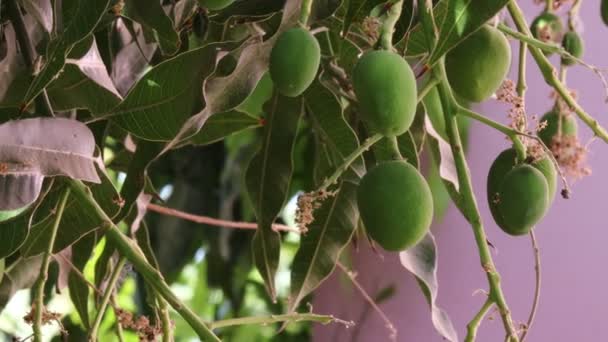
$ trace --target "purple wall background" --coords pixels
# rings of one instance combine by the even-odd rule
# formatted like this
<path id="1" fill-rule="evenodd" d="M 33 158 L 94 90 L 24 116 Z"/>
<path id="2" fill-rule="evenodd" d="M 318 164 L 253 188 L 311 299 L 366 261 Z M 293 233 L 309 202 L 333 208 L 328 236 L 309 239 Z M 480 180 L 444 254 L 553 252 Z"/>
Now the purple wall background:
<path id="1" fill-rule="evenodd" d="M 608 313 L 608 271 L 605 266 L 608 259 L 606 216 L 607 202 L 608 146 L 596 139 L 592 144 L 588 160 L 594 174 L 574 184 L 571 200 L 564 200 L 558 195 L 548 215 L 536 229 L 542 260 L 542 283 L 540 305 L 534 325 L 528 336 L 529 341 L 597 341 L 602 339 Z M 516 322 L 525 322 L 530 311 L 534 287 L 534 266 L 531 244 L 529 237 L 511 238 L 498 229 L 491 218 L 485 196 L 486 175 L 490 165 L 497 154 L 508 146 L 508 142 L 496 131 L 473 122 L 468 155 L 475 190 L 489 239 L 497 248 L 492 255 L 503 278 L 503 288 Z M 484 294 L 473 295 L 476 289 L 487 289 L 487 281 L 481 268 L 471 229 L 458 211 L 452 206 L 443 221 L 433 227 L 439 248 L 439 305 L 447 311 L 457 329 L 460 339 L 464 338 L 467 324 L 484 301 Z M 401 267 L 396 254 L 385 254 L 383 260 L 363 246 L 358 253 L 353 253 L 353 263 L 360 282 L 372 295 L 387 285 L 396 284 L 396 296 L 380 305 L 399 330 L 398 341 L 442 341 L 433 328 L 428 307 L 412 276 Z M 315 294 L 314 312 L 332 314 L 342 319 L 358 321 L 368 305 L 337 271 Z M 608 28 L 600 21 L 599 1 L 583 2 L 581 13 L 584 23 L 581 27 L 586 46 L 585 60 L 599 67 L 606 67 L 608 54 L 607 42 Z M 604 127 L 608 126 L 607 108 L 601 82 L 592 72 L 576 65 L 569 70 L 568 85 L 578 91 L 579 101 L 587 111 L 597 118 Z M 378 315 L 371 310 L 359 327 L 347 329 L 339 325 L 317 326 L 314 332 L 314 341 L 388 341 L 387 331 Z M 550 89 L 545 85 L 535 64 L 529 55 L 527 109 L 529 114 L 541 115 L 553 105 L 549 97 Z M 504 333 L 499 315 L 494 313 L 494 320 L 484 320 L 478 334 L 478 341 L 503 341 Z M 477 107 L 478 112 L 505 123 L 507 106 L 491 100 Z M 532 1 L 522 1 L 529 23 L 542 7 L 532 5 Z M 581 141 L 586 142 L 592 135 L 589 129 L 579 122 Z M 515 51 L 511 79 L 516 80 L 517 53 Z"/>

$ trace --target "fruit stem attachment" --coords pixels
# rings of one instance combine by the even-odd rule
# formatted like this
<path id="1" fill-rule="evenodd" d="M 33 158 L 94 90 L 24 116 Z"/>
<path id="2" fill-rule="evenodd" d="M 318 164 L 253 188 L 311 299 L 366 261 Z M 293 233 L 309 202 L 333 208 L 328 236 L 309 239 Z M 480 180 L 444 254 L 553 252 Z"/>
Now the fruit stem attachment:
<path id="1" fill-rule="evenodd" d="M 374 134 L 366 139 L 360 146 L 345 158 L 343 162 L 334 172 L 329 178 L 327 178 L 319 188 L 319 190 L 327 190 L 332 184 L 336 183 L 338 179 L 362 153 L 366 151 L 377 142 L 384 137 L 380 134 Z"/>
<path id="2" fill-rule="evenodd" d="M 608 132 L 590 115 L 582 108 L 572 96 L 567 88 L 559 79 L 555 69 L 539 48 L 529 45 L 529 49 L 539 68 L 543 76 L 546 83 L 555 89 L 566 103 L 570 107 L 575 111 L 578 116 L 594 133 L 597 136 L 608 143 Z M 523 14 L 516 1 L 511 0 L 507 6 L 512 18 L 520 33 L 531 38 L 531 34 Z"/>
<path id="3" fill-rule="evenodd" d="M 299 23 L 303 26 L 307 28 L 309 28 L 308 27 L 307 23 L 311 13 L 313 0 L 302 0 L 300 11 Z"/>
<path id="4" fill-rule="evenodd" d="M 384 18 L 381 25 L 379 29 L 379 38 L 377 44 L 380 48 L 386 50 L 391 51 L 393 48 L 392 42 L 395 26 L 398 20 L 401 15 L 403 4 L 403 0 L 390 0 L 384 4 L 383 14 Z"/>
<path id="5" fill-rule="evenodd" d="M 395 160 L 403 160 L 403 157 L 400 150 L 397 136 L 394 136 L 387 138 L 389 140 L 391 147 L 392 159 Z"/>
<path id="6" fill-rule="evenodd" d="M 202 341 L 214 341 L 219 342 L 220 340 L 198 316 L 188 307 L 172 292 L 170 287 L 164 280 L 161 273 L 148 263 L 140 249 L 132 240 L 125 236 L 106 214 L 93 197 L 91 192 L 87 186 L 80 181 L 70 179 L 69 184 L 75 197 L 80 201 L 87 201 L 94 209 L 96 214 L 103 222 L 106 237 L 114 244 L 117 249 L 135 268 L 152 288 L 161 296 L 181 315 L 197 334 Z"/>
<path id="7" fill-rule="evenodd" d="M 34 313 L 33 328 L 33 341 L 38 342 L 43 341 L 41 328 L 43 323 L 43 315 L 45 311 L 44 300 L 44 293 L 45 283 L 48 277 L 48 271 L 58 230 L 70 193 L 70 189 L 65 189 L 58 203 L 58 206 L 56 210 L 55 217 L 46 251 L 44 253 L 38 278 L 36 282 L 34 304 L 31 306 Z"/>

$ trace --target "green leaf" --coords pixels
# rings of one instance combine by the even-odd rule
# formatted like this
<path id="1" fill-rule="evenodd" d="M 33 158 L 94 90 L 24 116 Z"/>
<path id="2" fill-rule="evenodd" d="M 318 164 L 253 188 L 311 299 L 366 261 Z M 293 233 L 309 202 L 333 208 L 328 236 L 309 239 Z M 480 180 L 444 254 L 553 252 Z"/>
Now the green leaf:
<path id="1" fill-rule="evenodd" d="M 20 258 L 12 263 L 10 266 L 10 271 L 4 274 L 4 276 L 0 285 L 0 312 L 3 310 L 8 302 L 18 290 L 25 288 L 30 288 L 38 277 L 40 267 L 42 263 L 42 257 L 35 257 L 33 258 Z"/>
<path id="2" fill-rule="evenodd" d="M 396 49 L 399 51 L 404 51 L 404 55 L 407 57 L 416 57 L 428 53 L 428 46 L 424 32 L 421 24 L 419 22 L 400 41 L 395 44 Z M 446 15 L 447 14 L 448 0 L 441 0 L 434 6 L 433 11 L 434 21 L 438 26 L 443 22 Z"/>
<path id="3" fill-rule="evenodd" d="M 341 5 L 343 1 L 341 0 L 316 0 L 312 2 L 311 16 L 308 23 L 323 20 L 333 15 L 336 11 Z"/>
<path id="4" fill-rule="evenodd" d="M 79 315 L 84 326 L 88 330 L 90 327 L 90 320 L 88 308 L 89 287 L 86 281 L 78 274 L 73 270 L 70 269 L 68 280 L 69 295 Z M 96 232 L 91 232 L 73 245 L 71 249 L 72 253 L 72 263 L 82 274 L 85 266 L 90 259 L 97 241 Z"/>
<path id="5" fill-rule="evenodd" d="M 436 299 L 438 291 L 437 268 L 437 256 L 435 240 L 432 234 L 428 233 L 417 245 L 407 250 L 400 253 L 400 260 L 402 265 L 415 276 L 430 306 L 433 325 L 442 337 L 450 341 L 454 342 L 458 341 L 457 334 L 447 313 L 437 306 Z"/>
<path id="6" fill-rule="evenodd" d="M 430 57 L 429 64 L 432 65 L 437 61 L 445 54 L 468 36 L 473 33 L 499 12 L 502 8 L 506 6 L 509 0 L 452 0 L 448 2 L 447 14 L 442 23 L 437 43 Z"/>
<path id="7" fill-rule="evenodd" d="M 62 34 L 50 42 L 44 56 L 45 63 L 30 85 L 23 100 L 24 104 L 29 104 L 45 88 L 49 85 L 64 66 L 67 56 L 76 43 L 77 43 L 91 34 L 103 15 L 107 10 L 111 0 L 65 0 L 62 2 L 63 8 L 62 18 L 66 19 Z"/>
<path id="8" fill-rule="evenodd" d="M 120 126 L 136 136 L 146 140 L 159 141 L 168 141 L 174 138 L 188 118 L 201 107 L 199 100 L 203 80 L 213 72 L 218 54 L 223 50 L 233 48 L 236 43 L 212 43 L 197 49 L 191 50 L 175 57 L 164 61 L 151 69 L 136 83 L 119 106 L 112 111 L 112 120 Z"/>
<path id="9" fill-rule="evenodd" d="M 189 140 L 192 143 L 196 145 L 207 145 L 221 140 L 233 134 L 246 130 L 256 128 L 261 126 L 261 122 L 259 118 L 234 110 L 228 112 L 215 114 L 210 117 L 200 131 Z"/>
<path id="10" fill-rule="evenodd" d="M 54 253 L 62 250 L 92 231 L 101 227 L 104 221 L 98 217 L 94 208 L 90 203 L 80 201 L 71 195 L 66 204 L 53 250 Z M 55 218 L 55 208 L 62 193 L 63 186 L 58 186 L 51 190 L 36 211 L 34 224 L 28 237 L 21 249 L 21 255 L 27 257 L 37 255 L 44 252 L 49 240 Z M 111 218 L 117 215 L 120 209 L 120 198 L 112 182 L 104 172 L 100 172 L 102 183 L 91 185 L 90 190 L 98 203 Z"/>
<path id="11" fill-rule="evenodd" d="M 125 6 L 123 12 L 125 16 L 139 23 L 146 28 L 153 30 L 155 38 L 159 45 L 164 55 L 173 55 L 178 51 L 180 44 L 179 36 L 175 29 L 172 21 L 167 15 L 161 5 L 161 1 L 155 0 L 131 0 L 125 2 Z"/>
<path id="12" fill-rule="evenodd" d="M 11 255 L 21 247 L 27 238 L 30 227 L 30 219 L 34 210 L 34 204 L 29 209 L 17 216 L 5 221 L 0 222 L 0 258 L 4 258 Z"/>
<path id="13" fill-rule="evenodd" d="M 245 180 L 248 193 L 257 217 L 258 227 L 252 242 L 254 261 L 258 270 L 265 282 L 268 291 L 274 301 L 276 296 L 274 278 L 278 265 L 280 253 L 280 235 L 272 229 L 272 224 L 281 210 L 286 200 L 294 166 L 292 156 L 298 126 L 303 110 L 302 100 L 298 98 L 290 98 L 282 96 L 277 92 L 269 103 L 266 111 L 267 115 L 263 136 L 263 141 L 260 148 L 251 161 L 246 171 Z"/>
<path id="14" fill-rule="evenodd" d="M 362 22 L 363 19 L 370 14 L 371 10 L 375 7 L 385 2 L 385 0 L 348 0 L 347 11 L 345 17 L 342 31 L 344 37 L 350 31 L 350 27 L 353 23 Z"/>
<path id="15" fill-rule="evenodd" d="M 336 167 L 342 164 L 343 160 L 353 151 L 359 147 L 359 142 L 355 133 L 345 120 L 343 115 L 343 111 L 338 99 L 333 93 L 318 81 L 315 81 L 304 94 L 305 105 L 313 128 L 328 147 L 335 158 L 333 158 L 333 163 Z M 365 172 L 365 166 L 362 158 L 359 158 L 351 164 L 350 170 L 353 170 L 356 177 L 361 178 Z"/>
<path id="16" fill-rule="evenodd" d="M 292 266 L 289 311 L 295 311 L 301 300 L 319 286 L 332 272 L 341 252 L 350 241 L 357 226 L 359 215 L 356 204 L 356 185 L 343 181 L 336 195 L 325 200 L 320 207 L 314 211 L 314 221 L 309 225 L 307 233 L 302 236 L 300 246 L 294 258 Z"/>

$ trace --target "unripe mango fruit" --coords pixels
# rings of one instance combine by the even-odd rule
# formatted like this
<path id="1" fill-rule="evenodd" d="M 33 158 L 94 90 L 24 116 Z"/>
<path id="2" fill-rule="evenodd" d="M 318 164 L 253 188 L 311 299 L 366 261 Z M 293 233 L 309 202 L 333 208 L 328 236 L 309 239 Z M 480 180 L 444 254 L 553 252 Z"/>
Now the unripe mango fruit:
<path id="1" fill-rule="evenodd" d="M 501 195 L 500 193 L 502 184 L 507 174 L 516 167 L 516 160 L 517 156 L 516 152 L 513 148 L 509 148 L 500 153 L 491 165 L 487 179 L 487 197 L 490 210 L 495 222 L 502 228 L 506 226 L 498 208 L 498 204 L 501 200 Z M 545 156 L 545 158 L 534 161 L 531 165 L 542 173 L 545 178 L 547 185 L 547 198 L 549 205 L 554 200 L 557 187 L 557 172 L 552 162 L 549 157 Z"/>
<path id="2" fill-rule="evenodd" d="M 549 12 L 545 12 L 540 15 L 536 17 L 533 21 L 531 25 L 530 30 L 534 37 L 544 42 L 551 42 L 558 43 L 563 31 L 563 27 L 561 19 L 556 15 Z M 551 52 L 543 51 L 547 56 L 551 55 Z"/>
<path id="3" fill-rule="evenodd" d="M 549 190 L 545 176 L 537 169 L 530 165 L 522 164 L 515 167 L 507 173 L 500 187 L 499 196 L 499 200 L 497 204 L 498 211 L 502 218 L 503 225 L 500 226 L 505 233 L 516 236 L 526 234 L 532 229 L 545 214 L 549 206 L 548 195 Z"/>
<path id="4" fill-rule="evenodd" d="M 580 59 L 584 52 L 584 44 L 581 38 L 577 33 L 573 31 L 568 31 L 564 36 L 562 40 L 562 47 L 569 53 L 573 56 Z M 569 66 L 576 64 L 576 61 L 572 58 L 566 57 L 562 57 L 560 62 L 564 65 Z"/>
<path id="5" fill-rule="evenodd" d="M 541 123 L 546 121 L 546 127 L 539 131 L 538 135 L 545 144 L 545 145 L 550 146 L 554 136 L 558 135 L 561 131 L 561 135 L 566 136 L 577 136 L 578 126 L 576 119 L 573 115 L 559 115 L 557 111 L 550 111 L 543 116 L 540 121 Z"/>
<path id="6" fill-rule="evenodd" d="M 235 0 L 198 0 L 199 5 L 204 8 L 211 10 L 220 10 L 225 8 L 232 4 Z"/>
<path id="7" fill-rule="evenodd" d="M 307 30 L 303 28 L 297 27 L 281 33 L 271 51 L 269 69 L 272 81 L 279 92 L 284 95 L 290 97 L 296 97 L 302 94 L 310 85 L 314 81 L 319 67 L 321 54 L 319 43 L 313 35 Z"/>
<path id="8" fill-rule="evenodd" d="M 416 168 L 403 161 L 389 161 L 377 165 L 365 174 L 358 187 L 357 194 L 357 201 L 360 215 L 369 236 L 387 251 L 402 251 L 418 243 L 429 230 L 433 215 L 433 205 L 432 194 L 426 181 Z"/>
<path id="9" fill-rule="evenodd" d="M 359 59 L 354 68 L 352 78 L 354 91 L 359 102 L 361 118 L 368 128 L 387 137 L 401 135 L 409 129 L 414 119 L 417 103 L 417 89 L 415 77 L 412 70 L 406 61 L 399 55 L 390 51 L 378 50 L 367 52 Z"/>
<path id="10" fill-rule="evenodd" d="M 454 92 L 465 100 L 473 102 L 480 102 L 486 100 L 499 88 L 507 74 L 511 61 L 511 52 L 509 44 L 505 36 L 495 28 L 488 25 L 484 25 L 447 53 L 445 60 L 445 64 L 448 80 Z"/>

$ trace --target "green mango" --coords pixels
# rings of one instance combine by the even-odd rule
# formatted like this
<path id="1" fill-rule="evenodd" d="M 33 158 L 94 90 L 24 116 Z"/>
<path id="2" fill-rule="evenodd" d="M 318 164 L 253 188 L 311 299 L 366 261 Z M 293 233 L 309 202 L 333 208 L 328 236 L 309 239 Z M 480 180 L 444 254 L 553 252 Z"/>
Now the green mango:
<path id="1" fill-rule="evenodd" d="M 549 206 L 548 195 L 549 190 L 546 178 L 539 170 L 530 165 L 524 164 L 515 167 L 506 174 L 499 191 L 498 211 L 501 216 L 503 224 L 499 227 L 508 234 L 516 236 L 527 234 L 539 221 L 545 214 Z"/>
<path id="2" fill-rule="evenodd" d="M 510 46 L 505 36 L 495 28 L 488 25 L 484 25 L 447 53 L 445 60 L 446 74 L 451 87 L 456 94 L 465 100 L 472 102 L 482 102 L 488 98 L 497 91 L 507 74 L 511 63 L 511 53 Z"/>
<path id="3" fill-rule="evenodd" d="M 358 99 L 361 118 L 370 130 L 388 137 L 401 135 L 409 129 L 414 120 L 417 103 L 417 89 L 415 77 L 408 63 L 399 55 L 390 51 L 379 50 L 367 52 L 359 59 L 354 68 L 352 77 L 354 91 Z"/>
<path id="4" fill-rule="evenodd" d="M 357 202 L 361 218 L 369 236 L 383 248 L 389 251 L 401 251 L 413 246 L 421 240 L 429 230 L 433 216 L 433 201 L 430 189 L 426 181 L 416 168 L 403 161 L 390 161 L 378 164 L 365 174 L 358 187 L 357 194 Z"/>
<path id="5" fill-rule="evenodd" d="M 315 78 L 319 69 L 321 53 L 319 44 L 315 37 L 307 30 L 303 28 L 298 27 L 287 30 L 280 35 L 277 40 L 271 51 L 269 69 L 272 81 L 279 92 L 284 95 L 290 97 L 296 97 L 300 95 L 308 88 Z"/>
<path id="6" fill-rule="evenodd" d="M 547 124 L 546 127 L 538 132 L 538 135 L 545 144 L 545 145 L 550 146 L 552 142 L 554 136 L 560 134 L 566 136 L 576 136 L 578 131 L 578 125 L 576 119 L 573 115 L 559 115 L 557 111 L 549 111 L 541 118 L 540 122 L 546 121 Z M 559 130 L 561 125 L 561 131 Z"/>
<path id="7" fill-rule="evenodd" d="M 568 31 L 564 36 L 562 40 L 562 47 L 574 57 L 580 59 L 584 52 L 584 43 L 580 36 L 574 31 Z M 576 60 L 572 58 L 566 57 L 562 57 L 560 62 L 564 65 L 569 66 L 576 64 Z"/>
<path id="8" fill-rule="evenodd" d="M 558 43 L 562 35 L 563 31 L 563 25 L 560 17 L 552 13 L 548 12 L 545 12 L 535 18 L 532 23 L 530 27 L 530 31 L 535 38 L 544 42 L 554 43 Z M 548 57 L 552 52 L 543 51 Z"/>

